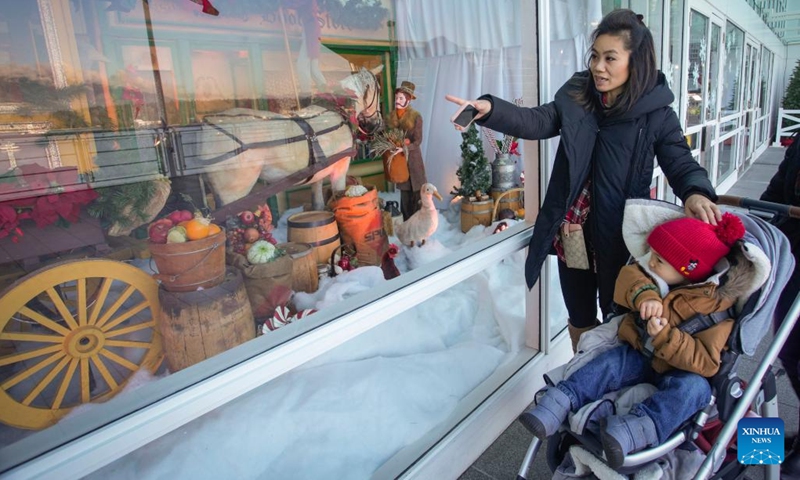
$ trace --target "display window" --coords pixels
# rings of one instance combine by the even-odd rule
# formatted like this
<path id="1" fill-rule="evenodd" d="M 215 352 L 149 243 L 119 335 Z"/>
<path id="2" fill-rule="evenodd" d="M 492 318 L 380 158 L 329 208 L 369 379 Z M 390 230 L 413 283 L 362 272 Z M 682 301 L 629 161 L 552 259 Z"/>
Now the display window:
<path id="1" fill-rule="evenodd" d="M 523 274 L 524 252 L 533 224 L 526 214 L 524 175 L 538 183 L 536 146 L 481 128 L 459 134 L 449 120 L 457 107 L 443 98 L 448 93 L 471 99 L 487 92 L 530 106 L 538 103 L 538 75 L 522 61 L 535 53 L 536 31 L 514 21 L 535 8 L 522 2 L 477 2 L 481 14 L 465 12 L 455 1 L 433 11 L 421 2 L 308 0 L 280 1 L 202 0 L 45 0 L 15 4 L 0 18 L 0 472 L 40 472 L 42 457 L 54 454 L 63 460 L 53 471 L 93 477 L 162 475 L 191 465 L 201 477 L 211 473 L 195 455 L 213 448 L 221 455 L 200 455 L 223 470 L 223 450 L 218 429 L 229 430 L 250 459 L 261 447 L 272 451 L 240 472 L 239 478 L 257 478 L 268 470 L 277 478 L 321 472 L 398 473 L 433 445 L 538 352 L 538 343 Z M 161 448 L 189 435 L 186 456 Z M 119 432 L 95 450 L 85 448 L 113 430 Z M 313 436 L 316 462 L 305 460 Z M 399 423 L 406 426 L 386 438 L 386 432 Z M 472 35 L 479 27 L 492 35 Z"/>

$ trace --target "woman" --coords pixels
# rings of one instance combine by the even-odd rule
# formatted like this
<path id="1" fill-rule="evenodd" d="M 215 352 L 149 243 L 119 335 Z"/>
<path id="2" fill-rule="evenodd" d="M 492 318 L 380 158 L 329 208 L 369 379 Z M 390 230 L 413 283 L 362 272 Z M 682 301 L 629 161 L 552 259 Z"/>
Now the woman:
<path id="1" fill-rule="evenodd" d="M 604 317 L 614 314 L 613 291 L 616 276 L 630 257 L 622 238 L 621 224 L 626 199 L 649 197 L 655 155 L 677 197 L 683 201 L 686 214 L 715 225 L 721 214 L 714 202 L 717 198 L 706 171 L 694 160 L 671 105 L 674 99 L 663 74 L 657 70 L 652 34 L 632 10 L 615 10 L 604 17 L 592 36 L 593 43 L 587 65 L 589 71 L 577 72 L 557 93 L 553 102 L 535 108 L 522 108 L 488 94 L 472 102 L 448 95 L 446 99 L 460 105 L 471 102 L 477 109 L 476 122 L 487 128 L 524 139 L 535 140 L 561 136 L 550 181 L 531 241 L 526 262 L 526 278 L 529 289 L 537 282 L 543 262 L 549 253 L 557 253 L 562 292 L 569 315 L 568 327 L 574 350 L 581 333 L 597 325 L 597 297 Z M 566 267 L 560 227 L 570 224 L 581 224 L 589 259 L 589 270 Z"/>
<path id="2" fill-rule="evenodd" d="M 786 150 L 784 158 L 760 199 L 766 201 L 796 206 L 800 206 L 800 135 L 795 134 L 791 146 Z M 800 220 L 778 215 L 773 221 L 789 240 L 795 260 L 795 268 L 788 282 L 784 287 L 774 313 L 774 327 L 776 331 L 780 327 L 800 289 Z M 782 363 L 796 395 L 800 398 L 800 322 L 797 322 L 792 330 L 778 356 Z M 800 435 L 797 435 L 792 443 L 791 449 L 786 455 L 781 468 L 782 478 L 790 479 L 800 479 Z"/>

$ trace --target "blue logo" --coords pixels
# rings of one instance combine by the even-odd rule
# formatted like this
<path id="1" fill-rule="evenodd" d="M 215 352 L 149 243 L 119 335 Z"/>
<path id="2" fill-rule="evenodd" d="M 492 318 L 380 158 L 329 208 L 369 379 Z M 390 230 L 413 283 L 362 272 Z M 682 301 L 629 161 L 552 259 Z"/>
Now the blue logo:
<path id="1" fill-rule="evenodd" d="M 780 418 L 744 418 L 738 421 L 737 432 L 737 440 L 738 460 L 741 464 L 750 465 L 758 465 L 781 464 L 784 458 L 784 421 Z"/>

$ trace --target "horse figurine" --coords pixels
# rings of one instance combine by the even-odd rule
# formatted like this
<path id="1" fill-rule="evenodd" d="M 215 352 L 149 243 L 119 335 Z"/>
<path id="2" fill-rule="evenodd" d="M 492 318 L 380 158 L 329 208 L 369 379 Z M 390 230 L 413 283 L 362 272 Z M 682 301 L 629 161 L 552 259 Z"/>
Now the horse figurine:
<path id="1" fill-rule="evenodd" d="M 293 185 L 312 184 L 312 210 L 324 210 L 322 181 L 329 176 L 333 192 L 343 191 L 351 158 L 355 153 L 353 133 L 347 113 L 312 105 L 288 115 L 273 112 L 238 108 L 205 116 L 200 138 L 200 159 L 203 163 L 205 176 L 220 201 L 218 207 L 228 205 L 247 196 L 260 178 L 268 187 L 262 192 L 266 198 Z M 364 68 L 341 81 L 342 87 L 355 93 L 355 118 L 361 131 L 367 133 L 376 131 L 382 123 L 380 111 L 380 87 L 376 76 L 383 66 L 371 71 Z"/>

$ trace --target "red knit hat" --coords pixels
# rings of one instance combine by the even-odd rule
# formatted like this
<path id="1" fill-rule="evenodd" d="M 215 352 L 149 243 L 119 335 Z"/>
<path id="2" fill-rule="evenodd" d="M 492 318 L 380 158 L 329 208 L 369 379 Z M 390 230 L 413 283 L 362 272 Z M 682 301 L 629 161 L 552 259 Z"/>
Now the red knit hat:
<path id="1" fill-rule="evenodd" d="M 679 272 L 692 282 L 696 282 L 704 280 L 711 274 L 716 263 L 730 252 L 730 247 L 744 236 L 745 229 L 740 219 L 731 213 L 724 213 L 720 222 L 715 226 L 703 222 L 694 218 L 681 218 L 663 223 L 655 228 L 648 237 L 647 241 L 651 248 L 655 251 Z"/>

